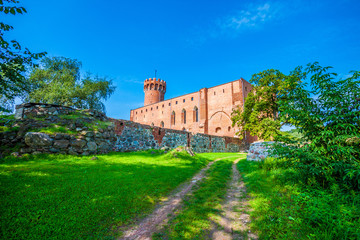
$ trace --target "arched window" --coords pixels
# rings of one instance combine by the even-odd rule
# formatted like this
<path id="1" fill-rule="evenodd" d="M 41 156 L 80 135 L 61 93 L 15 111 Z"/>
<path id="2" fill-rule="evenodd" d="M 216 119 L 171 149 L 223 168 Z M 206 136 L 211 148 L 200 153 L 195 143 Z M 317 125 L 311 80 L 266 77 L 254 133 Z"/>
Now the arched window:
<path id="1" fill-rule="evenodd" d="M 231 128 L 229 125 L 228 130 L 230 133 Z"/>
<path id="2" fill-rule="evenodd" d="M 186 110 L 184 109 L 183 108 L 181 117 L 182 119 L 182 123 L 186 124 Z"/>
<path id="3" fill-rule="evenodd" d="M 199 120 L 198 115 L 198 109 L 195 105 L 193 112 L 193 122 L 198 122 L 198 118 Z"/>
<path id="4" fill-rule="evenodd" d="M 163 129 L 164 125 L 164 123 L 165 122 L 161 121 L 160 125 Z"/>
<path id="5" fill-rule="evenodd" d="M 215 130 L 216 134 L 217 133 L 221 132 L 221 128 L 219 127 L 218 126 Z"/>
<path id="6" fill-rule="evenodd" d="M 175 125 L 175 112 L 173 111 L 171 115 L 171 124 L 174 125 Z"/>

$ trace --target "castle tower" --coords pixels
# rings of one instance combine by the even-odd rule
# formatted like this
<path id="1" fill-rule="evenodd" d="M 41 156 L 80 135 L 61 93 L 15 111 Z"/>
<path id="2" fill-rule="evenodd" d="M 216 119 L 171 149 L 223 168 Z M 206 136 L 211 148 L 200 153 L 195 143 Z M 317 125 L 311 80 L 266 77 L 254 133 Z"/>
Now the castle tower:
<path id="1" fill-rule="evenodd" d="M 158 79 L 154 78 L 149 78 L 144 81 L 144 91 L 145 95 L 144 102 L 144 106 L 154 103 L 156 103 L 164 100 L 164 96 L 166 91 L 166 82 L 163 80 Z"/>

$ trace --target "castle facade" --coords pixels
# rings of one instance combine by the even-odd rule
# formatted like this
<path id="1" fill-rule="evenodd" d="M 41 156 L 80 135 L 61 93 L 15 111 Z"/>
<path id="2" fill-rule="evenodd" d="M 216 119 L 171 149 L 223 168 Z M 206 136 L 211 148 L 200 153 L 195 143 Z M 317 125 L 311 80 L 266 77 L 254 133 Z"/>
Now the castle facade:
<path id="1" fill-rule="evenodd" d="M 164 101 L 164 97 L 166 90 L 166 82 L 162 80 L 154 78 L 149 78 L 144 81 L 144 91 L 145 95 L 144 102 L 144 106 L 130 111 L 130 120 L 138 123 L 178 130 L 182 130 L 194 133 L 200 133 L 212 135 L 234 137 L 238 128 L 232 127 L 231 114 L 234 108 L 243 106 L 245 99 L 252 88 L 252 84 L 241 78 L 237 80 L 209 88 L 203 88 L 198 91 L 170 99 Z M 256 141 L 258 137 L 254 137 L 246 134 L 245 141 L 250 143 Z"/>

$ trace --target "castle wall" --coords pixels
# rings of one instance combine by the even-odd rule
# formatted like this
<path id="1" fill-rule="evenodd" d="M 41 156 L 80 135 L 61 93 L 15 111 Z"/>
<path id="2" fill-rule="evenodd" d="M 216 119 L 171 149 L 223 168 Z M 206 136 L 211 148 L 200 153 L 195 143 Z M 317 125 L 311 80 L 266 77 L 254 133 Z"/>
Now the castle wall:
<path id="1" fill-rule="evenodd" d="M 192 148 L 194 152 L 200 153 L 201 152 L 232 152 L 247 151 L 249 144 L 236 138 L 214 136 L 206 134 L 199 134 L 201 133 L 194 134 L 184 131 L 155 127 L 124 120 L 113 120 L 115 127 L 115 135 L 117 139 L 114 145 L 114 150 L 123 152 L 130 151 L 135 151 L 153 149 L 170 149 L 182 146 L 187 146 Z"/>
<path id="2" fill-rule="evenodd" d="M 19 128 L 4 132 L 0 132 L 0 143 L 10 149 L 16 146 L 19 150 L 19 154 L 56 153 L 78 155 L 85 155 L 103 153 L 107 153 L 111 151 L 136 151 L 152 149 L 164 149 L 169 150 L 181 146 L 191 147 L 194 152 L 232 152 L 247 151 L 249 144 L 245 141 L 235 138 L 197 133 L 193 134 L 187 131 L 156 127 L 125 120 L 109 119 L 103 113 L 92 110 L 78 110 L 50 104 L 25 104 L 17 107 L 20 111 L 30 114 L 22 114 L 21 118 L 16 120 L 12 120 L 11 126 L 18 126 Z M 44 133 L 40 131 L 53 124 L 63 126 L 65 130 L 71 131 L 71 133 Z M 63 114 L 76 113 L 76 112 L 84 114 L 82 117 L 74 119 L 59 117 Z M 94 123 L 99 120 L 108 122 L 97 129 L 89 127 L 88 123 Z M 51 108 L 57 108 L 66 111 L 71 110 L 71 112 L 52 111 Z M 43 116 L 42 118 L 34 117 L 35 116 Z"/>

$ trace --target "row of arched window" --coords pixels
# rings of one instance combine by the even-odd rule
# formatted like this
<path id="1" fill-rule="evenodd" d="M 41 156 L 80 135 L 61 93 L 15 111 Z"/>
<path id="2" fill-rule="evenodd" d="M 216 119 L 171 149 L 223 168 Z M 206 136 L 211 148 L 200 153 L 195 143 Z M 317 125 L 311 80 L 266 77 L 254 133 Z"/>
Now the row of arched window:
<path id="1" fill-rule="evenodd" d="M 197 122 L 199 121 L 199 117 L 198 108 L 195 106 L 193 110 L 193 122 Z M 182 124 L 186 124 L 187 122 L 187 113 L 185 109 L 183 109 L 181 113 L 181 122 Z M 176 114 L 174 110 L 171 115 L 171 125 L 175 125 L 176 123 Z M 162 126 L 160 127 L 164 127 L 164 122 L 162 121 L 160 125 Z"/>

